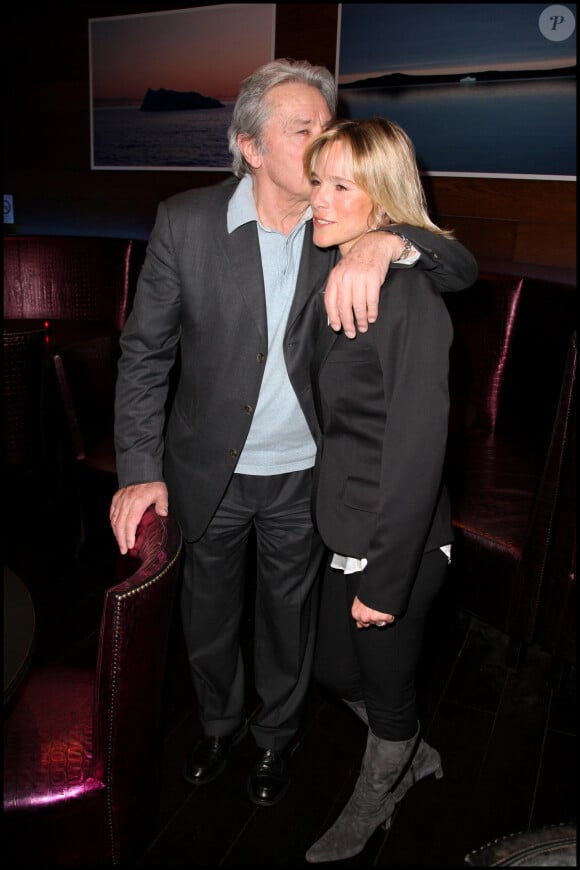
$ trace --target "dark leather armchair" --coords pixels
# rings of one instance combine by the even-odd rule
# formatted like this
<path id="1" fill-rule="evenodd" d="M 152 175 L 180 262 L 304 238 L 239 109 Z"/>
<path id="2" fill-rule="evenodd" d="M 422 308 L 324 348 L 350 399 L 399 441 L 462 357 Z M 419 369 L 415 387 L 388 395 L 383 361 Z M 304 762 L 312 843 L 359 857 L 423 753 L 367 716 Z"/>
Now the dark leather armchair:
<path id="1" fill-rule="evenodd" d="M 451 355 L 451 410 L 447 473 L 456 535 L 450 572 L 458 604 L 510 637 L 509 661 L 516 666 L 526 646 L 538 639 L 543 600 L 548 593 L 546 582 L 558 508 L 563 458 L 571 432 L 566 424 L 574 380 L 570 375 L 566 356 L 575 321 L 574 289 L 525 279 L 481 274 L 475 286 L 465 293 L 446 295 L 456 334 Z"/>
<path id="2" fill-rule="evenodd" d="M 4 843 L 8 866 L 87 867 L 129 865 L 145 845 L 156 816 L 159 793 L 160 729 L 167 644 L 178 577 L 182 537 L 173 517 L 161 518 L 150 507 L 140 523 L 135 546 L 127 556 L 119 558 L 123 579 L 118 579 L 105 591 L 97 653 L 87 657 L 77 654 L 71 659 L 31 670 L 4 715 Z"/>
<path id="3" fill-rule="evenodd" d="M 559 429 L 555 434 L 556 445 L 559 451 L 553 460 L 558 474 L 556 483 L 557 496 L 544 580 L 544 593 L 541 603 L 538 638 L 540 645 L 566 666 L 575 666 L 577 657 L 576 562 L 577 529 L 576 508 L 577 501 L 576 474 L 576 380 L 577 358 L 577 333 L 573 332 L 571 339 L 562 388 L 558 415 Z"/>

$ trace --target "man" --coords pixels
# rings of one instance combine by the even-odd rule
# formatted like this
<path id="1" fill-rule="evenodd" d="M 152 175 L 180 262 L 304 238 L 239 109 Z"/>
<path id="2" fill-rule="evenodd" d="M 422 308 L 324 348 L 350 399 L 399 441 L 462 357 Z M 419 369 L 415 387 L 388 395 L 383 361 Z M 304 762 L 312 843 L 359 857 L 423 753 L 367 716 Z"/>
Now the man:
<path id="1" fill-rule="evenodd" d="M 289 787 L 288 747 L 298 728 L 310 676 L 316 616 L 316 582 L 324 548 L 311 520 L 311 484 L 318 432 L 310 384 L 310 359 L 322 324 L 311 298 L 323 289 L 336 255 L 313 247 L 308 183 L 302 164 L 305 147 L 335 113 L 336 87 L 329 70 L 302 62 L 280 60 L 264 65 L 243 82 L 228 135 L 235 176 L 222 184 L 177 195 L 160 204 L 131 314 L 122 336 L 116 400 L 115 434 L 120 488 L 113 498 L 109 517 L 122 554 L 134 544 L 136 526 L 148 504 L 165 514 L 171 504 L 186 539 L 181 613 L 203 734 L 187 759 L 185 778 L 196 785 L 210 782 L 223 771 L 230 750 L 246 734 L 245 687 L 240 641 L 248 537 L 253 527 L 258 542 L 254 642 L 255 685 L 261 703 L 249 725 L 258 750 L 247 784 L 250 800 L 261 806 L 275 805 Z M 410 243 L 392 233 L 373 233 L 366 236 L 332 274 L 326 289 L 327 313 L 333 328 L 342 323 L 349 336 L 362 329 L 375 315 L 379 289 L 391 261 L 410 249 Z M 476 262 L 462 246 L 425 232 L 403 228 L 415 244 L 416 267 L 428 269 L 439 289 L 461 289 L 475 282 Z M 165 410 L 171 371 L 179 353 L 179 376 L 166 426 Z"/>

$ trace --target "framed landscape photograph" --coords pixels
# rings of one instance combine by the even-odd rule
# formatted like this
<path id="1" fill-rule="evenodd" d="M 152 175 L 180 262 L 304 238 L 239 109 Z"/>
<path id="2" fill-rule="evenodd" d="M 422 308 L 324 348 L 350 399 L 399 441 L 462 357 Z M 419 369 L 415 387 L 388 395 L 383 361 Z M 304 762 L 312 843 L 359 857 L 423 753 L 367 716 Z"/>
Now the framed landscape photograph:
<path id="1" fill-rule="evenodd" d="M 339 115 L 354 118 L 382 116 L 397 122 L 412 138 L 421 170 L 425 175 L 494 176 L 576 180 L 576 4 L 555 5 L 522 3 L 386 4 L 340 4 L 337 75 L 339 90 Z"/>
<path id="2" fill-rule="evenodd" d="M 240 83 L 253 70 L 274 58 L 275 42 L 275 4 L 242 3 L 200 7 L 155 13 L 89 19 L 89 38 L 91 145 L 91 168 L 113 170 L 229 170 L 231 163 L 227 140 L 227 133 Z"/>

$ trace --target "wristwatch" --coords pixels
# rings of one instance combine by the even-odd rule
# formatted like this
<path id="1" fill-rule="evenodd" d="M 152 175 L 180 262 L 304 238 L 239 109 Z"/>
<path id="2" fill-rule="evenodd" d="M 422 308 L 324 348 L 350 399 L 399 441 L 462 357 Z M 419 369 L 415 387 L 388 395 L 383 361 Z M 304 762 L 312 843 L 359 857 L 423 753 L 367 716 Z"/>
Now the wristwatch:
<path id="1" fill-rule="evenodd" d="M 404 244 L 401 253 L 395 262 L 406 259 L 414 250 L 414 246 L 412 241 L 403 234 L 396 232 L 392 232 L 392 234 L 399 236 L 402 240 Z"/>

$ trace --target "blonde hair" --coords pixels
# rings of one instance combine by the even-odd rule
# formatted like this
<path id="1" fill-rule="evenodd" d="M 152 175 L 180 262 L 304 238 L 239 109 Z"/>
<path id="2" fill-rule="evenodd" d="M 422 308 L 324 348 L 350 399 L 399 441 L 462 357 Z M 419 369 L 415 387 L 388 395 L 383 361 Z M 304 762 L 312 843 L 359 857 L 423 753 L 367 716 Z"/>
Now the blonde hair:
<path id="1" fill-rule="evenodd" d="M 335 142 L 341 143 L 352 163 L 353 171 L 353 181 L 370 196 L 374 206 L 374 229 L 396 224 L 407 224 L 425 229 L 450 238 L 454 237 L 452 231 L 440 229 L 429 217 L 424 190 L 421 182 L 413 143 L 405 131 L 394 122 L 381 118 L 333 121 L 314 139 L 306 151 L 304 158 L 305 171 L 311 177 L 313 173 L 316 161 L 321 151 Z"/>

